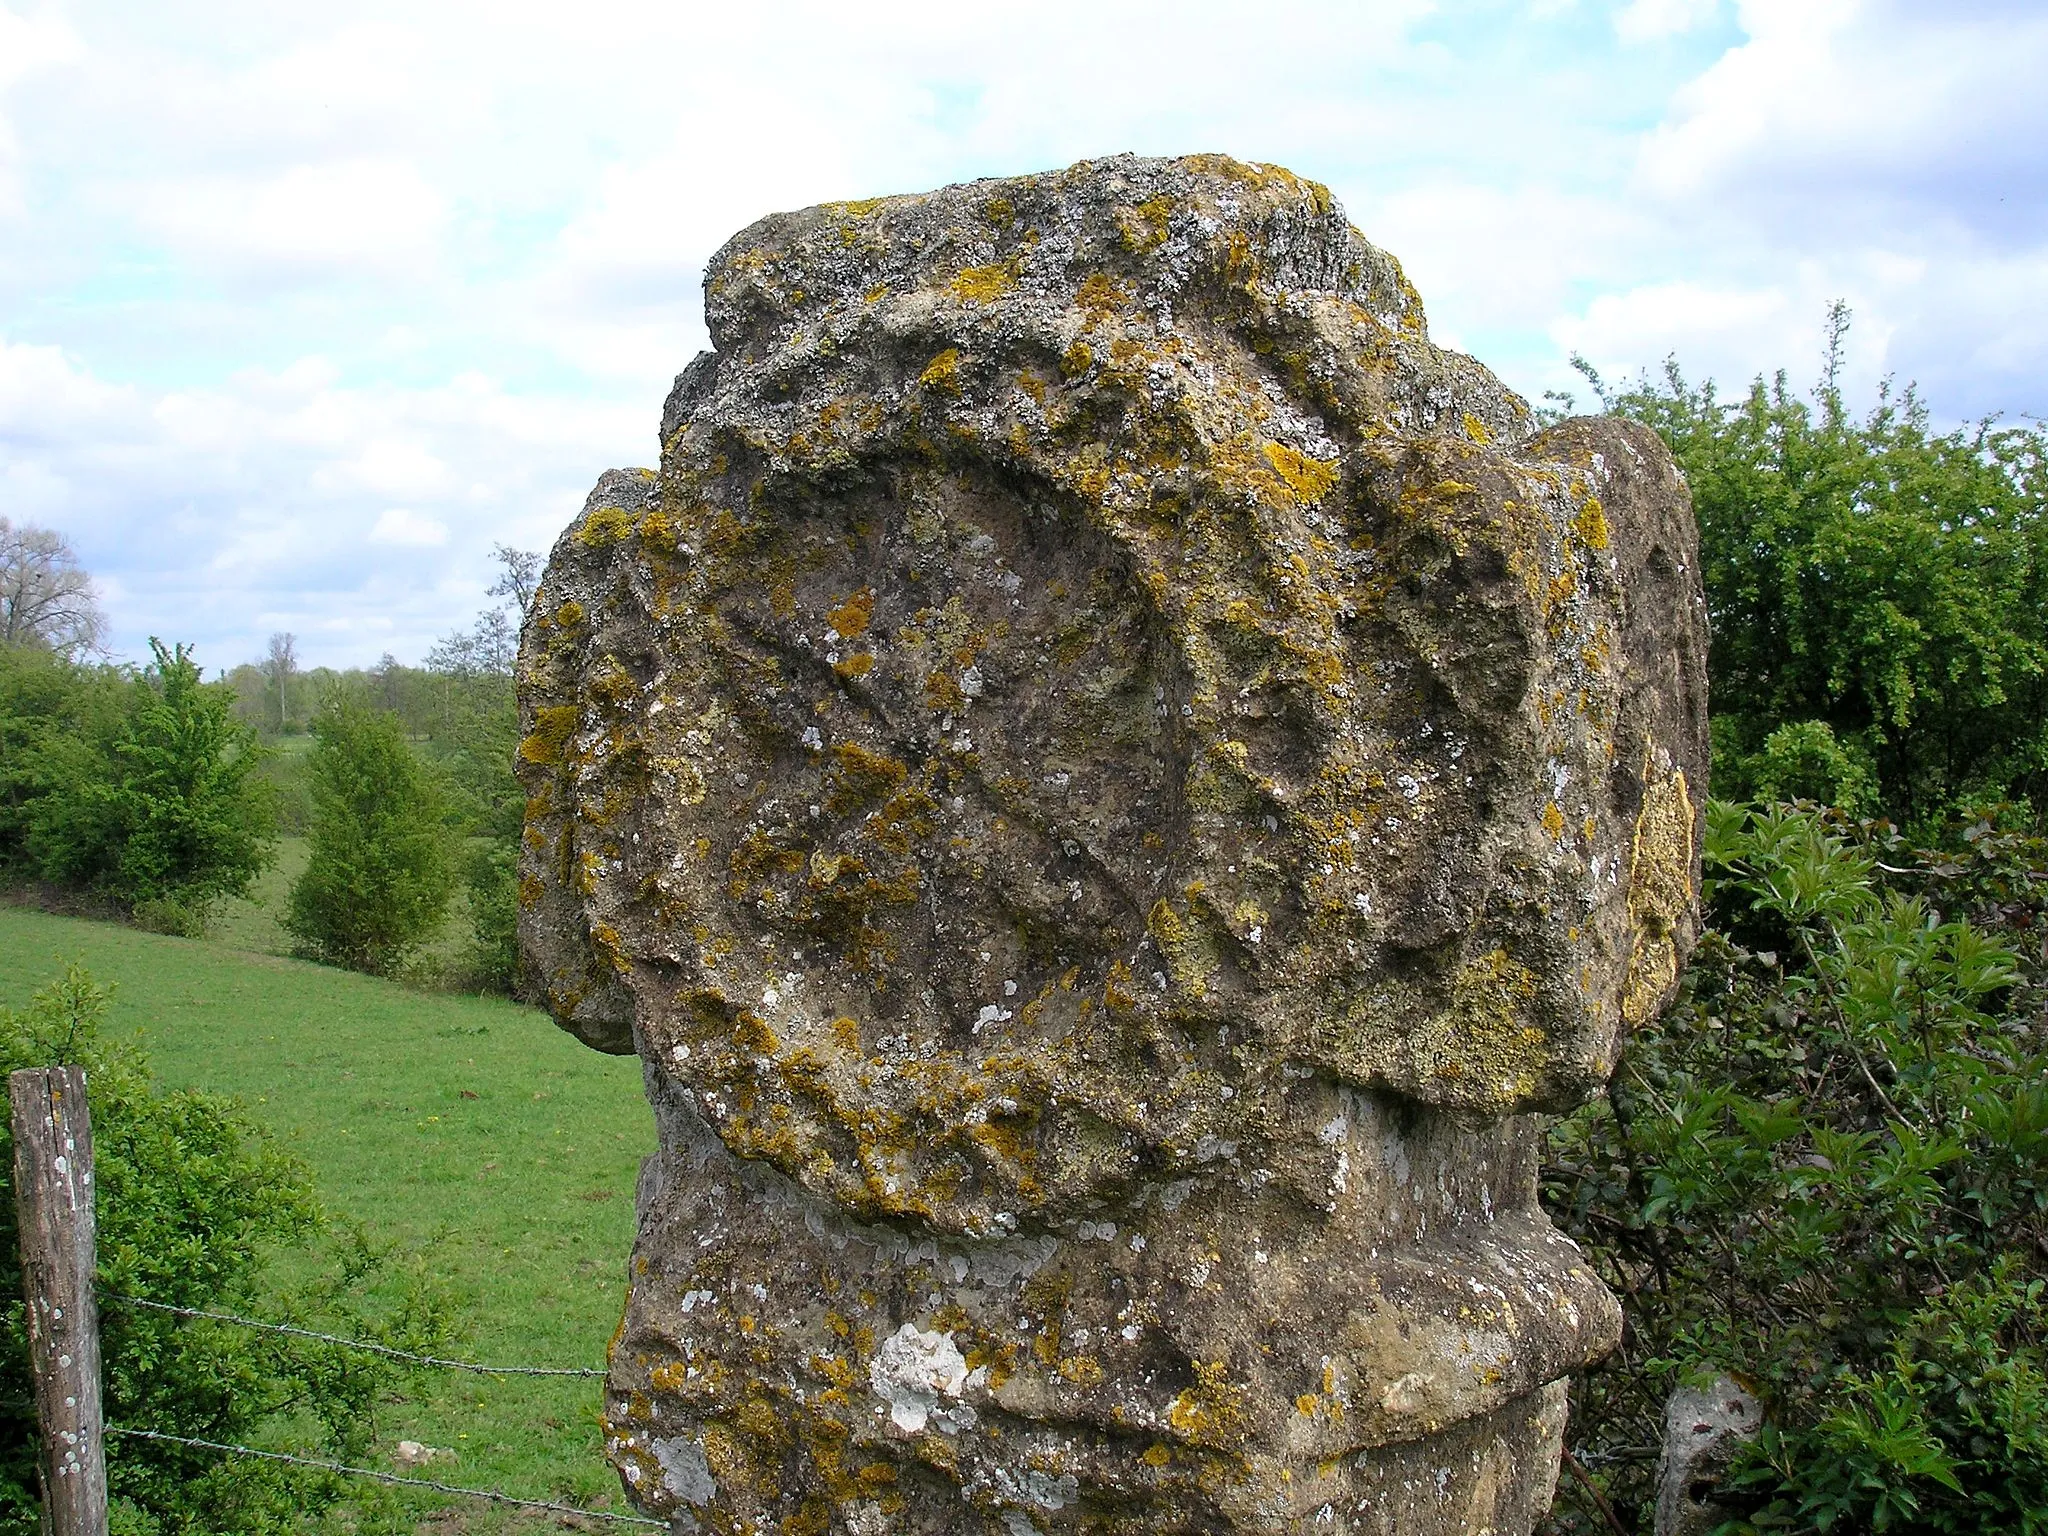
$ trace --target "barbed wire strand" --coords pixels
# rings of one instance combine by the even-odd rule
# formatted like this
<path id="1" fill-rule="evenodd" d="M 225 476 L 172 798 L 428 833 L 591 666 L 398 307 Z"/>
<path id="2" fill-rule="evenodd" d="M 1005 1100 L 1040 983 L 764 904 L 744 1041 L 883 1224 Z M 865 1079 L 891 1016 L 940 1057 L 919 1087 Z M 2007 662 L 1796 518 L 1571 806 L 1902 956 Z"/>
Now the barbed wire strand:
<path id="1" fill-rule="evenodd" d="M 515 1507 L 626 1524 L 669 1529 L 669 1521 L 581 1508 L 557 1502 L 520 1498 L 490 1490 L 467 1488 L 430 1479 L 408 1477 L 375 1469 L 354 1467 L 338 1462 L 154 1431 L 107 1425 L 108 1434 L 240 1455 L 369 1479 L 389 1485 L 411 1487 Z"/>
<path id="2" fill-rule="evenodd" d="M 178 1306 L 106 1292 L 104 1299 L 124 1305 L 140 1307 L 188 1318 L 200 1318 L 332 1344 L 411 1363 L 489 1375 L 601 1378 L 607 1374 L 603 1369 L 572 1367 L 500 1366 L 445 1359 L 396 1349 L 388 1346 L 284 1324 L 253 1319 L 214 1310 Z"/>

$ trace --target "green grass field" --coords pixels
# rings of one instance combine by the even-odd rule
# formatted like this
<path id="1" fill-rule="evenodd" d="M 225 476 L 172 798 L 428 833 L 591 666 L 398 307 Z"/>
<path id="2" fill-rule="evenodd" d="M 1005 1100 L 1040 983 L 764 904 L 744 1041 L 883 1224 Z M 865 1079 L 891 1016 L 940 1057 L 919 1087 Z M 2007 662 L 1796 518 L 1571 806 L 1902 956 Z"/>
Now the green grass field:
<path id="1" fill-rule="evenodd" d="M 621 1310 L 638 1165 L 654 1139 L 634 1060 L 605 1057 L 576 1043 L 537 1011 L 502 1001 L 418 990 L 271 955 L 275 890 L 271 902 L 229 914 L 212 941 L 196 942 L 11 907 L 0 908 L 0 1002 L 16 1005 L 75 960 L 115 987 L 114 1028 L 139 1032 L 162 1084 L 235 1094 L 313 1168 L 323 1200 L 382 1236 L 417 1249 L 470 1300 L 469 1358 L 499 1363 L 599 1366 Z M 386 1407 L 379 1446 L 411 1438 L 458 1452 L 431 1475 L 463 1484 L 598 1507 L 624 1507 L 600 1454 L 598 1381 L 431 1375 L 423 1396 Z M 468 1505 L 436 1515 L 428 1530 L 486 1532 L 556 1528 Z M 403 1501 L 423 1518 L 442 1502 L 423 1495 Z M 282 891 L 290 874 L 277 869 L 266 884 Z"/>

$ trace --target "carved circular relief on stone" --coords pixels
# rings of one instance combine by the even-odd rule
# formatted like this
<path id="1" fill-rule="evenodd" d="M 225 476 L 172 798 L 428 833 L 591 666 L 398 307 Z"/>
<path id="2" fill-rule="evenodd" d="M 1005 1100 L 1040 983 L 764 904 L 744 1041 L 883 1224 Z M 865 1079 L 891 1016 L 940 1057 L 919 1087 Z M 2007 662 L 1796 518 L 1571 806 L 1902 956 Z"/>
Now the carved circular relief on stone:
<path id="1" fill-rule="evenodd" d="M 1571 1107 L 1605 1081 L 1621 1030 L 1664 1006 L 1694 933 L 1705 754 L 1704 623 L 1688 494 L 1654 434 L 1604 418 L 1537 429 L 1526 406 L 1474 361 L 1431 345 L 1415 291 L 1316 186 L 1275 169 L 1201 158 L 1092 162 L 1055 174 L 770 217 L 734 238 L 707 273 L 713 351 L 683 373 L 664 413 L 661 470 L 609 473 L 556 549 L 522 644 L 523 943 L 556 1018 L 598 1047 L 641 1052 L 663 1129 L 615 1388 L 616 1452 L 638 1496 L 727 1530 L 815 1511 L 817 1528 L 914 1530 L 1051 1528 L 1278 1529 L 1327 1505 L 1364 1530 L 1401 1503 L 1352 1452 L 1480 1437 L 1455 1478 L 1478 1478 L 1488 1444 L 1527 1443 L 1549 1469 L 1492 1477 L 1504 1531 L 1554 1468 L 1553 1382 L 1607 1347 L 1613 1304 L 1535 1209 L 1531 1111 Z"/>

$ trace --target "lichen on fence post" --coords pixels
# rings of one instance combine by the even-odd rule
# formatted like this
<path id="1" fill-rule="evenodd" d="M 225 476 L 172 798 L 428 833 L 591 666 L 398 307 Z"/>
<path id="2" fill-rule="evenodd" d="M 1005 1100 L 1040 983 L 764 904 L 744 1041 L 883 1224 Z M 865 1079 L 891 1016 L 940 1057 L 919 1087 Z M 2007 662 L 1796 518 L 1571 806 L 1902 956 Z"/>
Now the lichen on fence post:
<path id="1" fill-rule="evenodd" d="M 1705 763 L 1704 618 L 1688 493 L 1655 435 L 1614 419 L 1539 423 L 1483 366 L 1431 343 L 1416 291 L 1313 182 L 1219 157 L 1116 158 L 1049 174 L 768 217 L 731 240 L 707 270 L 711 351 L 680 375 L 662 418 L 660 470 L 608 472 L 555 549 L 521 646 L 522 946 L 556 1019 L 597 1048 L 640 1053 L 660 1129 L 607 1396 L 610 1451 L 636 1501 L 685 1529 L 878 1533 L 1119 1531 L 1526 1532 L 1555 1483 L 1565 1377 L 1613 1346 L 1615 1303 L 1536 1206 L 1537 1113 L 1574 1106 L 1605 1081 L 1621 1031 L 1665 1005 L 1694 934 Z"/>
<path id="2" fill-rule="evenodd" d="M 39 1460 L 45 1527 L 51 1536 L 106 1536 L 109 1518 L 101 1395 L 101 1363 L 95 1290 L 94 1165 L 85 1072 L 77 1066 L 18 1070 L 9 1075 L 13 1170 L 31 1371 L 42 1446 Z"/>

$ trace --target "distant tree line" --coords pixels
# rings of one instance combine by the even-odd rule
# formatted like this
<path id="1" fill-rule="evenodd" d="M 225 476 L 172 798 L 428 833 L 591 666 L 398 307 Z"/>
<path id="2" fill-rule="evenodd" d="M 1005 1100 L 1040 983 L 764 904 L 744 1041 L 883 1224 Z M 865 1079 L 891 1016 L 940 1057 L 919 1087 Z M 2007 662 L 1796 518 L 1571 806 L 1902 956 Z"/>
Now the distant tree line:
<path id="1" fill-rule="evenodd" d="M 164 931 L 199 935 L 222 899 L 246 895 L 273 858 L 280 832 L 308 837 L 309 861 L 290 894 L 283 922 L 307 955 L 371 972 L 394 973 L 444 923 L 453 893 L 464 890 L 471 934 L 465 981 L 486 990 L 511 991 L 516 981 L 515 870 L 522 802 L 510 770 L 517 729 L 512 673 L 520 621 L 538 580 L 539 556 L 498 545 L 500 575 L 489 595 L 505 600 L 436 644 L 417 668 L 386 657 L 374 669 L 301 669 L 295 635 L 273 634 L 263 657 L 207 683 L 187 648 L 152 642 L 152 661 L 141 669 L 93 659 L 104 626 L 67 544 L 43 529 L 8 530 L 16 566 L 27 558 L 43 575 L 0 564 L 0 591 L 71 591 L 73 603 L 44 605 L 0 650 L 0 880 L 97 903 Z"/>

